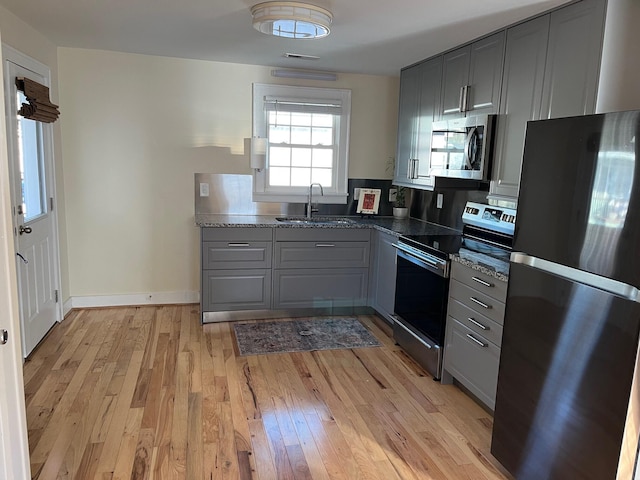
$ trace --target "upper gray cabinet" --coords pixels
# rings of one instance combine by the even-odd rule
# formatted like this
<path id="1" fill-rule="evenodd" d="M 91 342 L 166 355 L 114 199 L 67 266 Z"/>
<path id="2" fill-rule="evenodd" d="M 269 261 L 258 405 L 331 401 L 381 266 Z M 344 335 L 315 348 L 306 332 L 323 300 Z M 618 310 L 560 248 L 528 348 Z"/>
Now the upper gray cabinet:
<path id="1" fill-rule="evenodd" d="M 507 32 L 505 61 L 496 142 L 496 147 L 490 192 L 493 197 L 517 199 L 522 158 L 527 121 L 593 113 L 595 109 L 604 20 L 605 4 L 602 0 L 584 0 L 511 28 Z"/>
<path id="2" fill-rule="evenodd" d="M 418 186 L 422 184 L 428 184 L 428 163 L 431 145 L 431 126 L 433 121 L 439 113 L 442 69 L 442 57 L 440 56 L 405 69 L 401 73 L 396 165 L 394 175 L 394 183 L 409 186 Z"/>
<path id="3" fill-rule="evenodd" d="M 583 0 L 583 1 L 556 11 L 550 15 L 550 27 L 548 48 L 546 61 L 541 113 L 543 119 L 590 114 L 595 111 L 598 78 L 604 27 L 605 7 L 606 2 L 601 0 Z"/>
<path id="4" fill-rule="evenodd" d="M 507 197 L 516 197 L 518 192 L 521 160 L 527 121 L 539 119 L 543 87 L 545 61 L 549 28 L 549 16 L 547 15 L 511 28 L 507 32 L 506 51 L 503 75 L 503 84 L 497 128 L 494 162 L 492 172 L 491 194 Z"/>
<path id="5" fill-rule="evenodd" d="M 439 117 L 444 118 L 458 116 L 497 113 L 499 104 L 504 50 L 504 31 L 502 31 L 443 55 L 442 78 L 442 107 Z"/>

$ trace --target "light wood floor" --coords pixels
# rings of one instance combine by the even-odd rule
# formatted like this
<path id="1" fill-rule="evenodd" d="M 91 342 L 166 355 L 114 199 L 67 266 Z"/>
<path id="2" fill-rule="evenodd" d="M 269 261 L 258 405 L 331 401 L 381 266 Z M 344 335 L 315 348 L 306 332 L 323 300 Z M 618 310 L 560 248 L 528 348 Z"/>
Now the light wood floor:
<path id="1" fill-rule="evenodd" d="M 377 317 L 359 317 L 385 346 L 373 348 L 238 357 L 230 323 L 200 325 L 197 305 L 79 310 L 71 312 L 65 321 L 55 327 L 26 363 L 24 369 L 32 476 L 39 479 L 277 479 L 452 479 L 459 480 L 505 479 L 489 452 L 492 417 L 454 386 L 443 386 L 431 378 L 397 347 Z"/>

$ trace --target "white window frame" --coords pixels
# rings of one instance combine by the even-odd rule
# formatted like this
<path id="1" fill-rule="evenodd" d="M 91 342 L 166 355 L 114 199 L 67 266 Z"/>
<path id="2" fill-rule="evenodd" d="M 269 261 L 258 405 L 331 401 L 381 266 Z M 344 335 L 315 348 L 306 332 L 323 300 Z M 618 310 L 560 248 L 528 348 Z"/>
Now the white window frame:
<path id="1" fill-rule="evenodd" d="M 348 161 L 351 107 L 351 91 L 344 89 L 336 89 L 265 84 L 253 83 L 253 137 L 267 137 L 267 113 L 265 107 L 265 98 L 282 98 L 286 99 L 297 98 L 308 100 L 316 100 L 320 102 L 339 101 L 341 105 L 341 111 L 336 138 L 336 147 L 337 157 L 334 164 L 333 173 L 333 186 L 329 187 L 323 186 L 324 195 L 314 194 L 314 202 L 330 204 L 346 204 L 348 196 Z M 268 180 L 269 159 L 267 154 L 266 167 L 253 172 L 253 200 L 267 202 L 306 203 L 308 195 L 309 187 L 293 187 L 289 186 L 277 187 L 269 187 Z"/>

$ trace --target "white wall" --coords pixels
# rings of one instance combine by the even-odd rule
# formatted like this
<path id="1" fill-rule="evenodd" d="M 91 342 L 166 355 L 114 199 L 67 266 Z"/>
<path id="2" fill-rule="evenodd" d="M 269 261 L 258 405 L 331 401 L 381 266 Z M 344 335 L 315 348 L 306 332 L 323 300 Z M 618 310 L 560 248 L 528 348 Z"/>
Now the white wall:
<path id="1" fill-rule="evenodd" d="M 245 155 L 245 140 L 251 136 L 251 82 L 274 83 L 293 83 L 272 78 L 268 67 L 232 64 L 78 49 L 60 48 L 58 52 L 63 145 L 64 173 L 69 259 L 70 296 L 77 297 L 101 295 L 151 294 L 159 298 L 180 298 L 182 294 L 199 291 L 199 231 L 194 225 L 193 173 L 250 173 L 248 151 Z M 353 178 L 391 178 L 386 169 L 387 159 L 395 154 L 398 89 L 399 78 L 345 74 L 336 82 L 315 82 L 295 81 L 297 85 L 350 88 L 352 92 L 352 115 L 349 176 Z"/>
<path id="2" fill-rule="evenodd" d="M 41 34 L 0 5 L 0 30 L 2 34 L 2 41 L 24 54 L 48 66 L 51 72 L 51 81 L 50 96 L 53 103 L 59 104 L 58 82 L 57 47 Z M 64 191 L 63 184 L 61 126 L 65 117 L 64 108 L 61 108 L 61 119 L 53 124 L 54 140 L 54 154 L 56 166 L 55 178 L 56 188 L 56 203 L 59 226 L 59 240 L 60 250 L 61 296 L 64 301 L 69 295 L 69 279 L 66 233 L 66 220 L 64 208 Z"/>

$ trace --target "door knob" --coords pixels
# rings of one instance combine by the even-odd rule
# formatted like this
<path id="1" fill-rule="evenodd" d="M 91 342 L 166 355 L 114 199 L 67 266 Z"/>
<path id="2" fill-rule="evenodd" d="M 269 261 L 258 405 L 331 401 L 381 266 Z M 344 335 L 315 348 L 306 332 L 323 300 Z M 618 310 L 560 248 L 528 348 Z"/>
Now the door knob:
<path id="1" fill-rule="evenodd" d="M 32 233 L 32 228 L 27 226 L 26 228 L 24 225 L 20 225 L 19 228 L 19 233 L 20 235 L 24 234 L 28 234 Z"/>
<path id="2" fill-rule="evenodd" d="M 7 343 L 8 341 L 8 331 L 4 329 L 0 330 L 0 345 L 3 345 Z"/>

